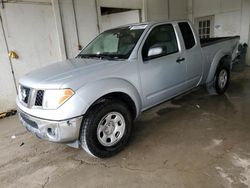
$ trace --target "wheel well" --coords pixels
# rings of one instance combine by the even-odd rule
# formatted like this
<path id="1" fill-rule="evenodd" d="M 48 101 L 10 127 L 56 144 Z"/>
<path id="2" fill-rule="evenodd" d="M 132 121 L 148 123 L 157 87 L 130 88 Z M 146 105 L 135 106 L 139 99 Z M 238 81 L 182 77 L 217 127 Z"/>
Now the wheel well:
<path id="1" fill-rule="evenodd" d="M 226 55 L 222 57 L 218 65 L 218 66 L 223 65 L 225 65 L 229 70 L 230 72 L 231 68 L 231 63 L 232 59 L 230 55 Z"/>
<path id="2" fill-rule="evenodd" d="M 114 93 L 110 93 L 103 96 L 98 99 L 92 104 L 90 108 L 96 105 L 97 104 L 104 102 L 105 99 L 117 99 L 127 104 L 127 106 L 129 109 L 132 115 L 132 118 L 135 119 L 137 115 L 137 113 L 136 106 L 134 102 L 130 96 L 124 93 L 120 92 L 112 92 Z"/>

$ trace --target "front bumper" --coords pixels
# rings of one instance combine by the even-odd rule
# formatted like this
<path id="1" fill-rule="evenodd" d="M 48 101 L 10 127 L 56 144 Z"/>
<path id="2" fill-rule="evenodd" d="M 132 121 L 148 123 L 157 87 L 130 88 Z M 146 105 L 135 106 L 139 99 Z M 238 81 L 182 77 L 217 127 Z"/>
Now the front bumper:
<path id="1" fill-rule="evenodd" d="M 79 135 L 82 119 L 84 117 L 79 117 L 71 119 L 60 121 L 54 121 L 46 120 L 34 117 L 27 114 L 21 111 L 19 111 L 19 117 L 24 127 L 30 132 L 31 132 L 41 139 L 59 143 L 71 143 L 76 141 L 79 139 Z"/>

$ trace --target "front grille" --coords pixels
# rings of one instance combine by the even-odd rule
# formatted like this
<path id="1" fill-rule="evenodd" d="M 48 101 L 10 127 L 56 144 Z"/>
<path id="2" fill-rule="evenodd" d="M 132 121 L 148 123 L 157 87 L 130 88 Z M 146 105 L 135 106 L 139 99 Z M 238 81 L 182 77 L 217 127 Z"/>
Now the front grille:
<path id="1" fill-rule="evenodd" d="M 43 103 L 44 94 L 44 90 L 38 90 L 21 85 L 20 84 L 19 91 L 19 100 L 28 107 L 32 108 L 34 106 L 41 107 Z"/>
<path id="2" fill-rule="evenodd" d="M 26 104 L 28 104 L 29 97 L 30 93 L 30 88 L 24 86 L 20 86 L 20 100 Z"/>
<path id="3" fill-rule="evenodd" d="M 38 90 L 37 93 L 35 102 L 35 106 L 42 106 L 44 93 L 44 90 Z"/>

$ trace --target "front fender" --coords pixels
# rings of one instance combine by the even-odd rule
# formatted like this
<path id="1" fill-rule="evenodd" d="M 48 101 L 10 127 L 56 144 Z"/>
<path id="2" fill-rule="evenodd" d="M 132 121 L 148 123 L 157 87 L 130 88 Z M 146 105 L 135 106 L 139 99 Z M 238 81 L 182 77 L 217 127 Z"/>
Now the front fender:
<path id="1" fill-rule="evenodd" d="M 223 49 L 219 51 L 218 51 L 215 56 L 211 64 L 210 68 L 206 81 L 206 83 L 209 83 L 213 81 L 214 77 L 215 74 L 218 66 L 222 58 L 226 56 L 231 56 L 230 52 L 226 51 L 228 50 Z"/>
<path id="2" fill-rule="evenodd" d="M 82 108 L 81 110 L 81 114 L 85 114 L 89 108 L 95 101 L 108 94 L 116 92 L 120 92 L 128 95 L 134 101 L 136 108 L 137 116 L 139 115 L 142 104 L 142 101 L 139 93 L 135 86 L 129 82 L 123 79 L 117 78 L 106 78 L 108 79 L 99 80 L 89 83 L 85 85 L 81 88 L 77 90 L 77 94 L 81 99 L 84 103 L 86 105 L 79 107 L 78 105 L 78 108 Z"/>

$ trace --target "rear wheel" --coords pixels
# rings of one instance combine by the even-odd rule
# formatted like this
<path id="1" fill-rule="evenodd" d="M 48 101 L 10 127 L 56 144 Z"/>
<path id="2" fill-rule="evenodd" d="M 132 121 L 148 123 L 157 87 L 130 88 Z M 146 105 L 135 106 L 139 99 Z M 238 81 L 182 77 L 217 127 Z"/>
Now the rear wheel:
<path id="1" fill-rule="evenodd" d="M 80 139 L 81 145 L 86 152 L 93 156 L 100 158 L 110 157 L 114 155 L 123 149 L 127 143 L 129 139 L 131 131 L 132 123 L 132 116 L 125 103 L 117 100 L 112 100 L 108 99 L 103 102 L 96 105 L 89 110 L 86 115 L 82 123 L 82 126 L 80 134 Z"/>
<path id="2" fill-rule="evenodd" d="M 216 85 L 216 91 L 220 94 L 224 93 L 227 88 L 229 80 L 229 74 L 227 69 L 225 68 L 223 68 L 219 70 L 218 74 L 216 80 L 217 78 Z"/>
<path id="3" fill-rule="evenodd" d="M 215 94 L 219 95 L 224 94 L 228 87 L 230 79 L 230 71 L 228 67 L 222 64 L 217 68 L 216 72 L 212 85 L 209 86 L 211 87 L 207 87 L 209 93 L 211 94 Z"/>

